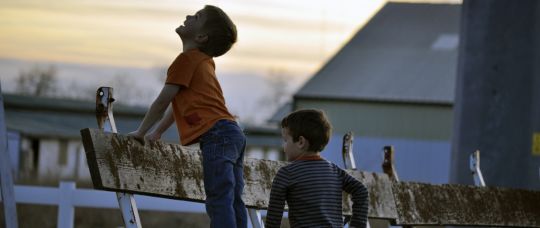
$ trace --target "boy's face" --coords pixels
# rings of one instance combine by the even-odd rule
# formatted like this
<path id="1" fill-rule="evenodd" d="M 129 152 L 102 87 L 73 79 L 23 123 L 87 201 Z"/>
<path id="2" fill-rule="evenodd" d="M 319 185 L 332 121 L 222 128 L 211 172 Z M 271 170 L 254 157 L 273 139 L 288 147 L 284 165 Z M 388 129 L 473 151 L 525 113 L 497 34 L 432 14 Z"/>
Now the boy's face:
<path id="1" fill-rule="evenodd" d="M 203 35 L 203 27 L 207 17 L 204 8 L 193 15 L 188 15 L 185 20 L 183 24 L 179 26 L 176 30 L 176 33 L 183 39 L 189 39 L 196 40 L 198 36 Z"/>
<path id="2" fill-rule="evenodd" d="M 288 161 L 293 161 L 305 153 L 305 140 L 301 135 L 298 141 L 294 142 L 292 137 L 289 133 L 289 129 L 287 128 L 282 128 L 281 130 L 282 136 L 284 153 L 286 154 Z"/>

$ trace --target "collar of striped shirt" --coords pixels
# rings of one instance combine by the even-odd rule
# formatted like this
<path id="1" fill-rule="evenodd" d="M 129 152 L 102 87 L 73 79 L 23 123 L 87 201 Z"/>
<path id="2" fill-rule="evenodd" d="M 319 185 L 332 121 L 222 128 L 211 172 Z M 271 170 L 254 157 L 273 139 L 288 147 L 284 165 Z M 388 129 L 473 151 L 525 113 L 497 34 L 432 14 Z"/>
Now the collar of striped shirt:
<path id="1" fill-rule="evenodd" d="M 295 159 L 295 161 L 306 160 L 323 160 L 320 155 L 303 155 L 305 156 L 301 156 Z"/>

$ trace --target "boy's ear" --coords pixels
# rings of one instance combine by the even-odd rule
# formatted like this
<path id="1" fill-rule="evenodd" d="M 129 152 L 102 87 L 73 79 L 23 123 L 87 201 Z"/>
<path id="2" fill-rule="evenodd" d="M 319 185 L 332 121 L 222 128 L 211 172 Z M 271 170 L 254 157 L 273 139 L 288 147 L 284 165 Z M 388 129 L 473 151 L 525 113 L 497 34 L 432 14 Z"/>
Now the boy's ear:
<path id="1" fill-rule="evenodd" d="M 305 137 L 301 136 L 299 136 L 297 143 L 298 143 L 297 145 L 303 150 L 307 150 L 309 147 L 309 142 Z"/>
<path id="2" fill-rule="evenodd" d="M 206 43 L 208 40 L 208 35 L 206 34 L 199 34 L 195 37 L 195 41 L 198 43 L 203 44 L 201 43 Z"/>

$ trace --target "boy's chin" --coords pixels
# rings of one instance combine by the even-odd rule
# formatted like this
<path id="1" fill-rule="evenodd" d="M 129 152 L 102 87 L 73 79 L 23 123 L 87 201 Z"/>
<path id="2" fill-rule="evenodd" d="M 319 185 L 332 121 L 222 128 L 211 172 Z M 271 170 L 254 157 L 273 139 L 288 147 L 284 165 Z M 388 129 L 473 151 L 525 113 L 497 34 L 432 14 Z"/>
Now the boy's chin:
<path id="1" fill-rule="evenodd" d="M 184 26 L 182 25 L 180 26 L 179 27 L 175 29 L 175 31 L 178 35 L 182 35 L 181 34 L 184 28 Z"/>

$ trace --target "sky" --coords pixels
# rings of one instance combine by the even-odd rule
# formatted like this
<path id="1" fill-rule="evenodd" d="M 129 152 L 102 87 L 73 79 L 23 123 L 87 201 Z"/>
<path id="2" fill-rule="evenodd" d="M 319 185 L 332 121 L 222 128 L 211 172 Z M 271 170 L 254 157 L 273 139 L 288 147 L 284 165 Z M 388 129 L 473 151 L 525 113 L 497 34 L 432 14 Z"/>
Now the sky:
<path id="1" fill-rule="evenodd" d="M 149 67 L 168 65 L 181 49 L 181 43 L 174 31 L 184 20 L 186 15 L 194 13 L 206 4 L 217 5 L 227 12 L 236 24 L 239 32 L 238 44 L 226 56 L 218 59 L 222 67 L 232 71 L 251 71 L 264 72 L 270 69 L 281 69 L 296 75 L 304 75 L 312 72 L 353 34 L 384 2 L 380 0 L 353 0 L 319 1 L 305 0 L 291 1 L 275 0 L 271 1 L 253 0 L 209 1 L 111 1 L 94 0 L 90 1 L 74 0 L 37 1 L 3 0 L 0 16 L 0 57 L 30 60 L 41 60 L 122 66 Z"/>
<path id="2" fill-rule="evenodd" d="M 186 15 L 195 13 L 207 4 L 219 6 L 232 18 L 238 28 L 238 41 L 230 52 L 223 56 L 216 58 L 217 72 L 220 78 L 228 104 L 237 112 L 245 116 L 257 109 L 262 98 L 271 96 L 277 84 L 272 82 L 276 78 L 287 82 L 287 91 L 290 95 L 321 67 L 330 58 L 385 4 L 386 0 L 336 0 L 332 1 L 316 0 L 271 0 L 183 1 L 161 0 L 152 1 L 132 0 L 109 1 L 105 0 L 56 0 L 52 1 L 30 0 L 3 0 L 0 10 L 0 76 L 3 91 L 14 92 L 14 80 L 19 74 L 32 66 L 54 64 L 65 89 L 77 89 L 79 84 L 92 85 L 112 84 L 118 86 L 143 88 L 148 91 L 142 105 L 149 103 L 162 86 L 163 77 L 159 77 L 182 49 L 181 41 L 174 31 L 184 20 Z M 110 79 L 117 76 L 134 78 L 120 82 Z M 272 110 L 266 110 L 264 116 L 268 116 Z"/>

